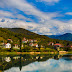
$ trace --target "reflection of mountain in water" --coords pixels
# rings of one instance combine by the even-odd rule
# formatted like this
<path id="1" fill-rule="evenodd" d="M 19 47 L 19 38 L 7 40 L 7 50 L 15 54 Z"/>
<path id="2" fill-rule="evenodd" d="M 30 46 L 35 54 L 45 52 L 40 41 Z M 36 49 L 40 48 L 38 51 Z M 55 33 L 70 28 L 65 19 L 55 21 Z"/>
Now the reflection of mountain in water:
<path id="1" fill-rule="evenodd" d="M 11 68 L 12 67 L 19 67 L 19 68 L 21 72 L 22 66 L 25 66 L 36 61 L 40 61 L 39 62 L 48 60 L 49 59 L 53 59 L 53 58 L 57 60 L 63 56 L 59 55 L 50 55 L 52 54 L 46 55 L 48 54 L 44 55 L 31 55 L 27 54 L 29 55 L 22 55 L 8 56 L 0 56 L 0 70 L 3 70 L 1 71 L 6 70 L 7 70 Z M 72 56 L 69 56 L 70 59 Z M 63 57 L 65 57 L 64 55 Z"/>

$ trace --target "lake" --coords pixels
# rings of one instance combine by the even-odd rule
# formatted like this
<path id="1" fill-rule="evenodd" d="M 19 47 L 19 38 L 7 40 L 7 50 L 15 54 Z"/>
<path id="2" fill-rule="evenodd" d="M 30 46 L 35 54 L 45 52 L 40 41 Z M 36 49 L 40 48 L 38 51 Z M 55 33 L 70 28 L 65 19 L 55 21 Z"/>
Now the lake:
<path id="1" fill-rule="evenodd" d="M 72 72 L 72 54 L 60 55 L 45 54 L 35 55 L 26 54 L 22 55 L 0 55 L 0 72 L 2 71 L 7 72 Z"/>

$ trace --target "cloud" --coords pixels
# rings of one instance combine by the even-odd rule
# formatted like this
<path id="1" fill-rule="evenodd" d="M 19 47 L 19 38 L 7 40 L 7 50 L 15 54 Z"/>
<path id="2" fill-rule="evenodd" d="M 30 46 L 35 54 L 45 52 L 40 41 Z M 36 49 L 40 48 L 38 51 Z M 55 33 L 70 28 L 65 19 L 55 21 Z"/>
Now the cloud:
<path id="1" fill-rule="evenodd" d="M 31 63 L 25 66 L 23 66 L 21 72 L 29 72 L 27 71 L 32 72 L 37 72 L 35 71 L 44 72 L 63 72 L 67 71 L 71 72 L 72 68 L 72 61 L 68 61 L 60 59 L 60 60 L 49 59 L 49 60 L 41 62 L 36 61 L 36 62 Z M 19 68 L 17 67 L 12 67 L 11 69 L 4 71 L 7 72 L 11 72 L 9 71 L 15 72 L 19 72 Z"/>
<path id="2" fill-rule="evenodd" d="M 68 13 L 64 13 L 67 15 L 72 15 L 72 12 L 66 12 Z"/>
<path id="3" fill-rule="evenodd" d="M 7 28 L 24 28 L 28 30 L 32 30 L 36 28 L 38 25 L 34 23 L 30 22 L 32 23 L 28 23 L 20 20 L 16 20 L 5 18 L 4 20 L 6 21 L 2 22 L 1 21 L 4 19 L 0 19 L 0 23 L 0 27 Z"/>
<path id="4" fill-rule="evenodd" d="M 50 34 L 63 34 L 69 32 L 71 32 L 72 34 L 72 20 L 70 20 L 66 22 L 60 21 L 56 19 L 53 18 L 60 17 L 64 16 L 59 13 L 61 12 L 43 12 L 36 8 L 36 7 L 29 3 L 25 0 L 17 0 L 17 2 L 14 1 L 16 0 L 5 0 L 7 1 L 3 0 L 0 0 L 0 7 L 2 7 L 10 9 L 12 8 L 14 10 L 16 9 L 23 12 L 25 14 L 29 16 L 33 16 L 38 19 L 38 22 L 34 21 L 32 18 L 24 16 L 25 15 L 19 14 L 17 14 L 19 13 L 14 11 L 13 14 L 12 12 L 4 11 L 0 11 L 1 12 L 0 17 L 1 15 L 0 20 L 0 21 L 5 18 L 5 22 L 0 22 L 0 26 L 3 27 L 11 27 L 9 28 L 13 27 L 17 27 L 24 28 L 37 33 L 40 34 L 46 34 L 44 35 L 48 34 L 52 35 Z M 52 2 L 56 2 L 56 3 L 60 0 L 46 0 L 44 1 Z M 30 22 L 26 22 L 26 20 L 32 21 Z M 10 17 L 14 19 L 12 19 L 8 18 Z M 19 19 L 16 19 L 17 18 Z"/>
<path id="5" fill-rule="evenodd" d="M 12 13 L 11 13 L 7 11 L 0 10 L 0 17 L 13 17 Z"/>
<path id="6" fill-rule="evenodd" d="M 46 5 L 48 3 L 50 5 L 54 5 L 54 4 L 59 2 L 61 0 L 35 0 L 38 2 L 46 2 Z"/>

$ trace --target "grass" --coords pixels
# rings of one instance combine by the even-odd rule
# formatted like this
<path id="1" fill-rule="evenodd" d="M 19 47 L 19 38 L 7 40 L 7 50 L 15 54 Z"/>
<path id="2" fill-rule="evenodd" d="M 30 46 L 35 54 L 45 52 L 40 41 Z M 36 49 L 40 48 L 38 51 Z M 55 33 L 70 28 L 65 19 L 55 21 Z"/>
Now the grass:
<path id="1" fill-rule="evenodd" d="M 0 55 L 4 55 L 4 54 L 8 55 L 12 55 L 25 54 L 57 54 L 57 52 L 0 52 Z"/>

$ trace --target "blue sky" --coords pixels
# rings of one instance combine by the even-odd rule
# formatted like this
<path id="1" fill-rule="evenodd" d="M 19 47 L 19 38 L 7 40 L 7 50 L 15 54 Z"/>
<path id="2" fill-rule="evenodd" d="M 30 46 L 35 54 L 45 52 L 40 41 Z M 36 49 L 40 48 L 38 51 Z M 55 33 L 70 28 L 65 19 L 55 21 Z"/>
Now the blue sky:
<path id="1" fill-rule="evenodd" d="M 0 27 L 14 28 L 15 27 L 24 28 L 33 32 L 43 35 L 57 35 L 67 33 L 72 33 L 72 0 L 0 0 Z"/>

